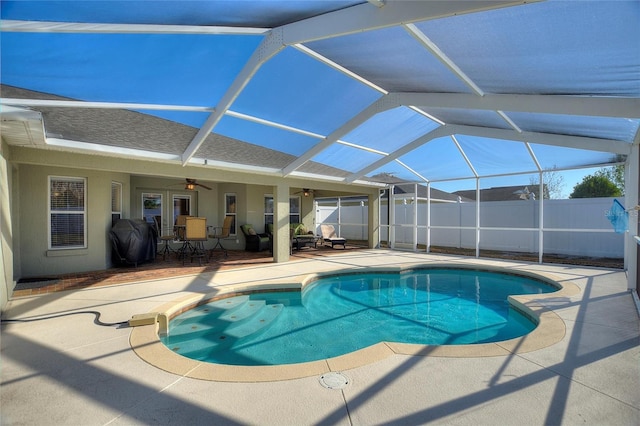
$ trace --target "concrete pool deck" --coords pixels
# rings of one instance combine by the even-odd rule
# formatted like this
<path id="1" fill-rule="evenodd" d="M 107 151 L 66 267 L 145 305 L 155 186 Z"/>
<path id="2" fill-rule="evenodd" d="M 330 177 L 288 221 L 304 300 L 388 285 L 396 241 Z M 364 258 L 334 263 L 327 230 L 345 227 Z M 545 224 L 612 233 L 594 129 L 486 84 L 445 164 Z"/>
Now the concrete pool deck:
<path id="1" fill-rule="evenodd" d="M 28 322 L 2 322 L 1 423 L 38 425 L 175 424 L 255 424 L 292 425 L 325 424 L 363 425 L 382 424 L 585 424 L 640 425 L 640 322 L 633 296 L 626 288 L 625 271 L 560 265 L 554 265 L 379 250 L 361 250 L 335 256 L 278 264 L 269 264 L 182 277 L 91 288 L 11 299 L 3 318 L 35 319 L 50 315 L 54 318 Z M 332 368 L 348 378 L 348 384 L 342 389 L 329 389 L 321 384 L 321 372 L 300 378 L 289 378 L 276 374 L 273 381 L 246 382 L 205 380 L 188 376 L 194 369 L 175 375 L 143 361 L 131 347 L 130 339 L 135 328 L 96 325 L 94 312 L 100 312 L 102 323 L 126 322 L 134 315 L 150 312 L 177 300 L 234 286 L 269 281 L 286 281 L 303 273 L 320 273 L 338 269 L 443 262 L 498 266 L 515 271 L 528 271 L 575 284 L 580 291 L 538 299 L 536 303 L 563 320 L 566 332 L 557 343 L 526 352 L 514 350 L 486 357 L 468 353 L 442 357 L 437 348 L 425 347 L 414 355 L 395 353 L 356 367 L 346 363 Z"/>

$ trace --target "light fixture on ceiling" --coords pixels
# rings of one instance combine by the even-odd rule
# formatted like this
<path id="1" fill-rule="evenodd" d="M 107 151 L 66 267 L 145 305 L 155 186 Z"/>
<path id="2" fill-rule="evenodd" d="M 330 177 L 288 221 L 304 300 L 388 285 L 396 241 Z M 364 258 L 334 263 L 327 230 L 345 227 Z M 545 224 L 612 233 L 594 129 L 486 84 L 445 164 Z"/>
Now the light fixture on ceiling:
<path id="1" fill-rule="evenodd" d="M 197 180 L 192 178 L 186 178 L 185 189 L 191 191 L 195 190 L 196 186 L 198 186 L 204 188 L 208 190 L 211 190 L 212 188 L 203 184 L 197 182 Z"/>
<path id="2" fill-rule="evenodd" d="M 311 193 L 310 189 L 306 188 L 303 188 L 303 193 L 304 197 L 309 197 Z"/>

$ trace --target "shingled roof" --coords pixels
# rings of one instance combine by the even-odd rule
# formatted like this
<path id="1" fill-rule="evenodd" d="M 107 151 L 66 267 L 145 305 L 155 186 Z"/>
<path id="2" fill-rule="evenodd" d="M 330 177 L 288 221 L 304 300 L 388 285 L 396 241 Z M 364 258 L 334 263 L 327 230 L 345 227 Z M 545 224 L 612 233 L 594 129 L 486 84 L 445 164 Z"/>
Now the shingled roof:
<path id="1" fill-rule="evenodd" d="M 199 130 L 183 124 L 135 111 L 119 109 L 30 107 L 30 109 L 41 112 L 47 137 L 62 138 L 70 140 L 179 156 Z M 221 162 L 280 169 L 294 160 L 295 156 L 214 133 L 207 136 L 207 142 L 201 149 L 201 153 L 210 158 Z M 74 100 L 50 94 L 42 93 L 0 84 L 1 96 L 22 99 Z M 346 177 L 348 172 L 314 162 L 310 162 L 300 167 L 302 172 L 341 177 Z"/>
<path id="2" fill-rule="evenodd" d="M 539 186 L 537 185 L 524 186 L 520 185 L 510 186 L 480 189 L 480 197 L 481 201 L 501 201 L 516 200 L 539 199 Z M 465 198 L 474 201 L 476 200 L 476 190 L 463 190 L 454 192 L 454 194 Z M 546 185 L 544 190 L 546 193 Z"/>

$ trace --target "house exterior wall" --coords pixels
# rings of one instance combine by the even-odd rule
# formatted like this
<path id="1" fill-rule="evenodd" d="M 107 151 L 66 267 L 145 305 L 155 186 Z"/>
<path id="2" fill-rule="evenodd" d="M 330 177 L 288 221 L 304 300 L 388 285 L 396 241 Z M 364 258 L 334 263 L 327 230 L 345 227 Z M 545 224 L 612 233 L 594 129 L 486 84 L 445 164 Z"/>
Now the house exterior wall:
<path id="1" fill-rule="evenodd" d="M 19 206 L 20 230 L 19 237 L 20 251 L 19 268 L 21 277 L 43 277 L 66 273 L 70 271 L 83 272 L 105 269 L 110 266 L 110 244 L 107 236 L 111 226 L 111 182 L 116 181 L 123 183 L 123 189 L 129 187 L 129 176 L 118 173 L 22 164 L 19 169 L 20 195 L 18 202 Z M 86 178 L 87 247 L 82 249 L 48 250 L 48 176 L 77 177 Z M 125 217 L 129 211 L 127 197 L 123 201 L 123 212 Z"/>
<path id="2" fill-rule="evenodd" d="M 191 199 L 191 214 L 194 216 L 206 217 L 209 225 L 217 226 L 219 219 L 218 206 L 221 201 L 219 199 L 220 190 L 217 184 L 207 182 L 206 185 L 212 188 L 211 190 L 199 187 L 192 191 L 184 189 L 184 180 L 178 181 L 161 177 L 139 176 L 131 176 L 131 195 L 130 199 L 131 209 L 131 215 L 126 218 L 141 218 L 143 213 L 142 194 L 147 193 L 161 194 L 163 202 L 162 213 L 162 227 L 165 231 L 172 228 L 174 224 L 173 209 L 173 197 L 176 195 L 188 195 Z"/>
<path id="3" fill-rule="evenodd" d="M 186 175 L 214 188 L 210 191 L 200 188 L 193 194 L 197 196 L 196 214 L 207 217 L 209 225 L 221 226 L 225 210 L 225 193 L 236 193 L 238 224 L 253 223 L 262 231 L 264 220 L 264 194 L 275 194 L 276 186 L 293 196 L 300 188 L 313 186 L 317 189 L 342 194 L 354 191 L 365 194 L 377 192 L 376 188 L 358 187 L 336 183 L 318 182 L 313 185 L 307 180 L 196 166 L 183 166 L 174 162 L 148 161 L 126 156 L 102 156 L 55 149 L 39 149 L 10 145 L 3 141 L 0 150 L 0 258 L 2 265 L 0 276 L 0 308 L 4 309 L 19 279 L 101 270 L 111 267 L 111 247 L 108 235 L 111 225 L 111 182 L 122 183 L 122 218 L 138 218 L 142 215 L 141 194 L 144 190 L 161 190 L 170 201 L 170 194 L 184 190 L 183 182 Z M 86 197 L 87 209 L 87 248 L 78 250 L 48 250 L 48 179 L 50 175 L 69 177 L 82 177 L 87 179 Z M 305 224 L 312 229 L 314 215 L 313 197 L 301 197 L 301 214 Z M 237 238 L 224 241 L 227 249 L 244 249 L 244 238 L 239 231 Z"/>
<path id="4" fill-rule="evenodd" d="M 0 309 L 3 310 L 7 303 L 10 295 L 15 287 L 13 259 L 14 261 L 13 226 L 11 218 L 12 200 L 11 198 L 12 168 L 6 157 L 9 153 L 9 147 L 5 143 L 0 141 L 0 264 L 1 268 L 0 279 Z"/>
<path id="5" fill-rule="evenodd" d="M 244 205 L 240 204 L 238 207 L 239 214 L 238 219 L 238 226 L 248 223 L 252 224 L 257 232 L 264 232 L 264 213 L 265 215 L 264 201 L 265 195 L 273 195 L 274 191 L 273 186 L 255 185 L 248 185 L 244 193 L 244 197 L 240 200 Z M 239 238 L 241 241 L 243 248 L 244 246 L 243 236 L 241 231 L 239 231 Z"/>

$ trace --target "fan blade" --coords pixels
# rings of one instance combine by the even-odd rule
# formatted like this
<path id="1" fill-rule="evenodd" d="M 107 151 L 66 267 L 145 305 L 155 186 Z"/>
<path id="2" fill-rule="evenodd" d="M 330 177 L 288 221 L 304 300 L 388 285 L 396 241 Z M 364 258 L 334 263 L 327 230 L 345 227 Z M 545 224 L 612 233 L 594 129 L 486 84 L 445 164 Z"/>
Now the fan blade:
<path id="1" fill-rule="evenodd" d="M 203 184 L 199 183 L 195 183 L 195 185 L 200 186 L 208 190 L 209 190 L 213 189 Z"/>

